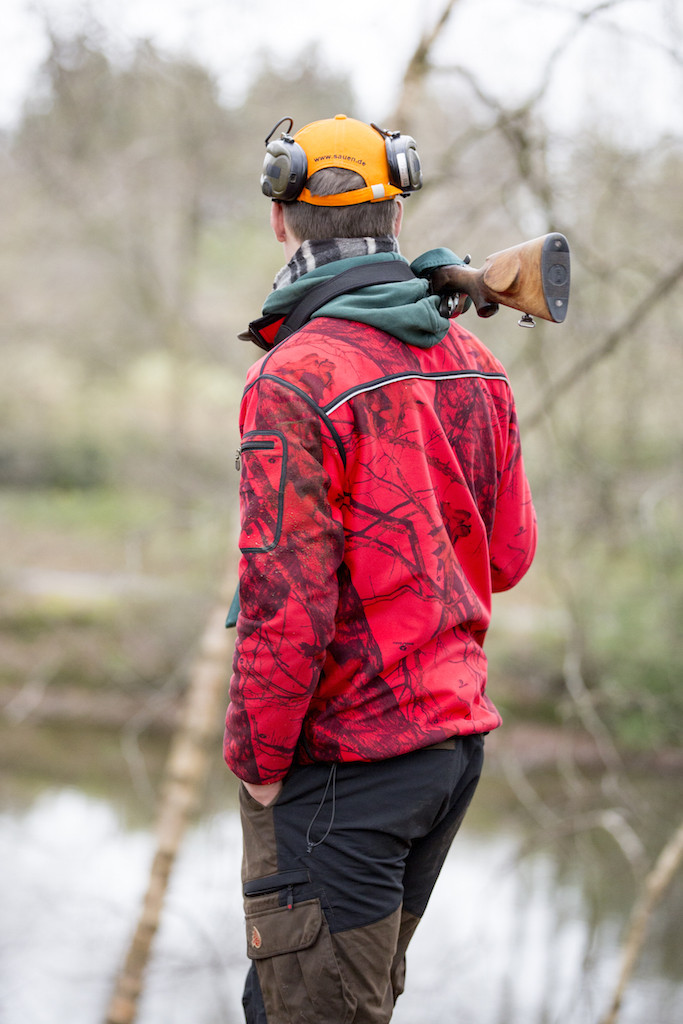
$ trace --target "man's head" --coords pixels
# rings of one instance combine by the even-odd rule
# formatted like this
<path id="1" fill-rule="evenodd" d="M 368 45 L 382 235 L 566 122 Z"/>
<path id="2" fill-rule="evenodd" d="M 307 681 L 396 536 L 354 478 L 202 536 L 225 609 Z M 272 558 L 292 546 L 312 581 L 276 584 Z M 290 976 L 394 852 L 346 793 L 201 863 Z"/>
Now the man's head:
<path id="1" fill-rule="evenodd" d="M 270 141 L 280 122 L 266 140 L 266 154 L 261 181 L 262 191 L 275 201 L 271 218 L 279 240 L 287 242 L 283 235 L 287 232 L 296 241 L 337 237 L 361 237 L 397 234 L 400 226 L 401 206 L 398 196 L 405 196 L 422 186 L 420 163 L 414 140 L 410 137 L 384 131 L 342 115 L 307 125 L 293 136 L 283 132 L 281 139 Z"/>

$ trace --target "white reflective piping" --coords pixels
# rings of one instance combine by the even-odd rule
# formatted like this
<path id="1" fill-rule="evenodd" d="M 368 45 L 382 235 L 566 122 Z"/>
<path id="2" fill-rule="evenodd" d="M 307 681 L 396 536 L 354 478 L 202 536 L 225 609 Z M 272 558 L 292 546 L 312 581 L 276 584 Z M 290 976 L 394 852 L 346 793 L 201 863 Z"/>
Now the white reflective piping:
<path id="1" fill-rule="evenodd" d="M 500 380 L 508 383 L 507 377 L 503 374 L 497 373 L 487 373 L 475 371 L 463 371 L 450 374 L 443 374 L 437 373 L 433 374 L 409 373 L 394 376 L 360 386 L 337 401 L 332 405 L 324 409 L 328 416 L 337 411 L 340 407 L 359 395 L 373 391 L 398 382 L 414 379 L 437 382 L 443 380 L 451 380 L 463 378 L 475 378 L 491 380 Z"/>

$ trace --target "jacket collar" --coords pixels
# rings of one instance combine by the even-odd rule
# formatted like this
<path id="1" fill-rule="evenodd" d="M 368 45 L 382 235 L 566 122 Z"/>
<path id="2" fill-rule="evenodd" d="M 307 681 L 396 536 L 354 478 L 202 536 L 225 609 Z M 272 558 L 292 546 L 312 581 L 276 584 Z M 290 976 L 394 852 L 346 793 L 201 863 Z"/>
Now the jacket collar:
<path id="1" fill-rule="evenodd" d="M 370 285 L 335 297 L 312 313 L 312 318 L 322 316 L 359 322 L 385 331 L 404 343 L 422 348 L 431 348 L 441 341 L 449 329 L 450 321 L 439 314 L 439 296 L 430 294 L 425 268 L 463 262 L 448 249 L 439 249 L 423 255 L 411 265 L 414 275 L 410 279 L 391 283 Z M 248 330 L 240 335 L 241 339 L 250 340 L 267 352 L 276 344 L 276 337 L 286 317 L 313 288 L 355 267 L 371 266 L 387 261 L 407 262 L 397 251 L 388 251 L 328 261 L 301 275 L 289 284 L 282 284 L 271 292 L 263 307 L 263 316 L 250 324 Z"/>

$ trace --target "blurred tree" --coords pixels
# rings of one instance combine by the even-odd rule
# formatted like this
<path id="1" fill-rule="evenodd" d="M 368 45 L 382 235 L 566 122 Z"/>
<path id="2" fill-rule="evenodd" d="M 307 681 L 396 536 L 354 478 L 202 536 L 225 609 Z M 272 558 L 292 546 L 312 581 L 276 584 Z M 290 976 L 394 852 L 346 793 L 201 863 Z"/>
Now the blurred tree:
<path id="1" fill-rule="evenodd" d="M 683 140 L 664 136 L 657 145 L 624 138 L 623 125 L 589 127 L 595 111 L 586 112 L 586 130 L 570 139 L 544 116 L 543 102 L 562 73 L 561 57 L 609 5 L 596 4 L 578 12 L 527 97 L 513 101 L 493 94 L 480 79 L 456 63 L 444 66 L 433 55 L 450 18 L 457 28 L 458 2 L 444 0 L 441 15 L 417 44 L 397 106 L 396 120 L 414 125 L 426 167 L 426 188 L 410 200 L 403 249 L 412 252 L 421 244 L 447 244 L 462 254 L 476 241 L 475 266 L 489 253 L 546 231 L 563 231 L 572 247 L 572 296 L 568 321 L 560 329 L 539 324 L 533 333 L 506 329 L 504 311 L 491 321 L 467 323 L 500 355 L 510 371 L 517 392 L 534 492 L 541 519 L 541 541 L 534 576 L 541 591 L 550 585 L 568 628 L 559 632 L 546 679 L 546 694 L 560 713 L 588 721 L 576 703 L 576 687 L 565 690 L 567 701 L 558 700 L 557 680 L 563 678 L 562 661 L 579 667 L 586 698 L 621 739 L 642 747 L 674 739 L 683 720 L 683 705 L 674 682 L 683 658 L 678 622 L 683 601 L 683 562 L 671 529 L 681 513 L 683 424 L 676 412 L 677 396 L 661 377 L 681 374 L 683 357 L 680 349 L 683 209 L 677 196 L 683 160 Z M 660 56 L 674 68 L 681 64 L 675 43 Z"/>
<path id="2" fill-rule="evenodd" d="M 560 74 L 561 58 L 587 26 L 621 2 L 589 4 L 579 10 L 526 99 L 514 101 L 492 95 L 481 80 L 460 66 L 437 67 L 432 51 L 449 18 L 458 16 L 457 0 L 444 1 L 441 17 L 420 41 L 410 64 L 396 118 L 417 126 L 418 112 L 432 111 L 431 124 L 419 123 L 421 151 L 441 170 L 413 205 L 420 212 L 419 229 L 407 228 L 411 244 L 425 227 L 458 251 L 463 238 L 476 238 L 490 253 L 536 233 L 559 230 L 568 235 L 572 250 L 572 295 L 568 320 L 561 330 L 543 325 L 514 339 L 503 323 L 505 310 L 492 322 L 468 324 L 506 361 L 517 395 L 530 474 L 542 530 L 535 570 L 522 588 L 537 620 L 529 641 L 511 646 L 529 650 L 513 671 L 509 657 L 495 659 L 493 694 L 508 674 L 512 709 L 534 679 L 535 697 L 560 720 L 590 733 L 605 769 L 600 788 L 614 813 L 635 824 L 642 850 L 648 848 L 647 810 L 628 787 L 624 751 L 650 751 L 679 744 L 683 707 L 679 681 L 683 660 L 683 555 L 678 534 L 683 511 L 683 428 L 677 391 L 670 383 L 683 373 L 681 281 L 683 277 L 683 206 L 680 201 L 683 137 L 662 136 L 656 143 L 599 116 L 598 103 L 585 113 L 584 129 L 573 138 L 564 136 L 544 114 L 543 102 Z M 646 900 L 635 907 L 635 929 L 627 939 L 622 972 L 610 1018 L 614 1022 L 652 907 Z M 671 15 L 671 38 L 659 46 L 659 58 L 674 73 L 682 66 L 680 33 Z M 593 74 L 624 33 L 607 24 Z M 649 898 L 658 865 L 647 875 L 642 861 L 633 866 Z M 662 892 L 680 863 L 680 831 L 670 839 L 677 858 L 662 885 Z M 572 820 L 577 807 L 569 796 L 565 813 Z M 542 609 L 560 612 L 552 627 Z M 660 2 L 663 20 L 672 12 Z M 602 823 L 617 841 L 617 831 Z"/>
<path id="3" fill-rule="evenodd" d="M 183 350 L 182 327 L 190 316 L 190 288 L 200 226 L 219 184 L 221 166 L 217 151 L 225 132 L 225 114 L 219 104 L 213 82 L 203 69 L 182 61 L 167 61 L 147 44 L 140 44 L 126 67 L 117 67 L 85 37 L 63 40 L 53 38 L 40 97 L 30 104 L 14 148 L 15 156 L 43 192 L 46 212 L 63 211 L 66 246 L 43 253 L 46 263 L 72 257 L 83 262 L 82 270 L 94 278 L 95 290 L 85 287 L 74 296 L 80 308 L 71 308 L 70 328 L 76 322 L 90 327 L 79 358 L 99 360 L 115 369 L 123 357 L 150 347 L 169 345 L 172 350 Z"/>
<path id="4" fill-rule="evenodd" d="M 21 336 L 22 348 L 14 348 L 14 375 L 26 378 L 30 362 L 73 382 L 74 393 L 67 418 L 79 440 L 71 457 L 75 477 L 85 480 L 85 449 L 101 427 L 87 396 L 101 408 L 101 381 L 110 376 L 113 388 L 124 383 L 146 355 L 160 354 L 157 372 L 165 382 L 165 480 L 192 492 L 196 480 L 181 482 L 190 462 L 200 460 L 205 438 L 195 438 L 197 397 L 192 391 L 198 368 L 219 361 L 234 379 L 232 412 L 244 369 L 256 355 L 233 337 L 259 311 L 264 282 L 252 273 L 260 258 L 259 247 L 269 236 L 267 208 L 257 184 L 264 139 L 274 120 L 271 95 L 302 123 L 326 112 L 331 104 L 350 108 L 350 90 L 341 77 L 325 73 L 314 50 L 303 56 L 295 71 L 275 68 L 265 60 L 243 107 L 229 111 L 220 103 L 215 82 L 204 68 L 185 59 L 164 57 L 148 43 L 139 43 L 126 59 L 112 58 L 101 28 L 90 26 L 87 32 L 66 39 L 51 33 L 51 50 L 18 132 L 3 154 L 7 221 L 14 261 L 0 272 L 0 285 L 8 293 L 6 332 L 11 341 Z M 142 459 L 158 420 L 157 412 L 136 410 L 128 424 L 143 474 L 159 472 L 158 460 Z M 26 471 L 15 468 L 15 478 L 46 477 L 45 458 L 38 458 Z M 63 394 L 55 400 L 63 416 Z"/>

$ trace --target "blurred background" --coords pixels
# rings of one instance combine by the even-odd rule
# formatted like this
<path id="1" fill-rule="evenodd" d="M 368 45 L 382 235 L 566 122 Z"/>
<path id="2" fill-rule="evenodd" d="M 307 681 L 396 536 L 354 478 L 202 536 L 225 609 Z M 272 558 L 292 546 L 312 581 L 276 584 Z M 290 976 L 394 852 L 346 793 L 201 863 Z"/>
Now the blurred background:
<path id="1" fill-rule="evenodd" d="M 229 676 L 229 644 L 210 623 L 227 610 L 236 576 L 238 406 L 246 370 L 260 352 L 236 336 L 259 311 L 281 261 L 258 183 L 265 137 L 282 115 L 301 125 L 342 111 L 416 137 L 426 186 L 408 200 L 400 248 L 409 259 L 434 246 L 448 246 L 480 267 L 488 254 L 553 230 L 565 233 L 572 249 L 572 291 L 567 322 L 522 330 L 512 309 L 480 321 L 472 310 L 462 319 L 506 364 L 516 394 L 527 466 L 541 527 L 535 568 L 514 592 L 497 597 L 489 640 L 490 690 L 506 726 L 489 740 L 487 773 L 409 957 L 408 988 L 395 1013 L 397 1024 L 591 1024 L 606 1021 L 630 949 L 618 1014 L 623 1024 L 675 1024 L 683 1018 L 680 737 L 683 724 L 682 381 L 683 373 L 683 10 L 677 0 L 346 0 L 343 5 L 226 0 L 4 0 L 0 32 L 0 302 L 0 770 L 0 1020 L 5 1024 L 104 1024 L 157 848 L 155 822 L 169 793 L 169 751 L 193 730 L 187 714 L 209 651 L 216 655 L 195 760 L 190 827 L 176 836 L 171 877 L 136 1012 L 142 1024 L 237 1023 L 244 967 L 235 782 L 221 763 L 220 740 Z M 645 925 L 634 948 L 633 908 Z"/>

